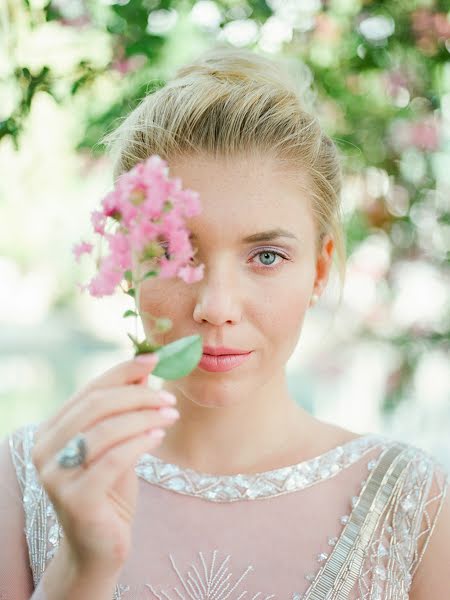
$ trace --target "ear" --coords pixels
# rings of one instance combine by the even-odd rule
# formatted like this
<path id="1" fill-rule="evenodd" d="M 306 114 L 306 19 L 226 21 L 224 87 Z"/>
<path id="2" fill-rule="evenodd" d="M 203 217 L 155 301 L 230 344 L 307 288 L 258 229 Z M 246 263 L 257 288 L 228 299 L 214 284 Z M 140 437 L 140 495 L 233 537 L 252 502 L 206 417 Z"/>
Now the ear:
<path id="1" fill-rule="evenodd" d="M 323 292 L 327 284 L 332 264 L 333 255 L 335 247 L 334 241 L 331 235 L 327 234 L 323 239 L 321 251 L 316 260 L 316 276 L 314 284 L 314 292 L 320 296 Z"/>

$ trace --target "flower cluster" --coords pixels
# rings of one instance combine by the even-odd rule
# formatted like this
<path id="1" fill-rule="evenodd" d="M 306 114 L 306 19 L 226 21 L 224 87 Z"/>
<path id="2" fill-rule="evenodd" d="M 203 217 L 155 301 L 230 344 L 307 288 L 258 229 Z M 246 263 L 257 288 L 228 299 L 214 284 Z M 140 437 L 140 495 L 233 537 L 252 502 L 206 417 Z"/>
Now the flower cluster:
<path id="1" fill-rule="evenodd" d="M 195 216 L 201 212 L 198 192 L 183 189 L 179 178 L 169 178 L 167 162 L 157 155 L 153 155 L 119 177 L 113 190 L 102 199 L 102 210 L 94 210 L 91 214 L 91 222 L 95 233 L 108 243 L 109 255 L 101 257 L 101 242 L 99 255 L 96 261 L 98 272 L 87 285 L 79 285 L 82 291 L 87 290 L 92 296 L 99 297 L 112 294 L 125 279 L 129 288 L 124 291 L 136 300 L 134 285 L 149 277 L 169 278 L 178 277 L 190 284 L 203 278 L 204 264 L 195 267 L 189 264 L 194 255 L 184 219 Z M 193 369 L 201 357 L 202 349 L 200 336 L 189 336 L 165 346 L 158 346 L 151 335 L 141 342 L 128 333 L 135 347 L 135 354 L 158 351 L 164 359 L 159 364 L 159 371 L 164 378 L 177 378 L 185 375 Z M 94 247 L 91 243 L 83 241 L 73 246 L 73 252 L 78 262 L 83 254 L 91 254 Z M 156 330 L 164 332 L 171 328 L 171 320 L 163 317 L 156 319 L 146 313 L 155 323 Z M 152 269 L 139 278 L 140 265 L 151 261 Z M 137 312 L 128 309 L 123 316 L 138 316 Z M 163 256 L 167 251 L 171 257 Z"/>
<path id="2" fill-rule="evenodd" d="M 102 210 L 91 212 L 91 221 L 95 232 L 108 241 L 110 254 L 97 260 L 99 271 L 88 285 L 80 286 L 82 290 L 88 290 L 91 295 L 98 297 L 112 294 L 119 284 L 125 279 L 130 283 L 136 279 L 133 273 L 133 255 L 138 256 L 138 262 L 159 258 L 156 269 L 144 275 L 165 278 L 178 276 L 188 284 L 202 279 L 204 265 L 194 267 L 188 264 L 193 256 L 193 251 L 183 219 L 197 215 L 201 210 L 197 191 L 183 189 L 179 178 L 169 179 L 167 162 L 157 155 L 153 155 L 145 161 L 138 164 L 118 178 L 114 189 L 102 199 Z M 92 253 L 93 245 L 83 241 L 72 248 L 78 262 L 81 255 Z M 164 251 L 162 243 L 166 246 L 171 258 L 163 257 Z M 115 231 L 106 231 L 109 223 L 115 225 Z"/>

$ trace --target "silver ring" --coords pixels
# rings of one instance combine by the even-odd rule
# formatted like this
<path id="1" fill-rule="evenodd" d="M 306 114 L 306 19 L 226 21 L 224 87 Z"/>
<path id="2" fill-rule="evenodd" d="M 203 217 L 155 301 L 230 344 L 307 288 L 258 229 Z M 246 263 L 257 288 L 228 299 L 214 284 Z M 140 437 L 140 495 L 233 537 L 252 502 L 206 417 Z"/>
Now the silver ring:
<path id="1" fill-rule="evenodd" d="M 70 468 L 78 466 L 84 463 L 86 458 L 87 450 L 86 437 L 81 433 L 80 432 L 67 443 L 65 447 L 60 450 L 57 455 L 57 464 L 63 468 Z"/>

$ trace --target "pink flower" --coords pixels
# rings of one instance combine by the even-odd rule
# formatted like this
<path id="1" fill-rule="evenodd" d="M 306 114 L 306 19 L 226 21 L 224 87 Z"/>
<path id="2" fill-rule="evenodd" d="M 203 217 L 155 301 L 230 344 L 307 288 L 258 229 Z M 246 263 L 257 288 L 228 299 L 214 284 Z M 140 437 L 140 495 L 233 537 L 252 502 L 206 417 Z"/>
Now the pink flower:
<path id="1" fill-rule="evenodd" d="M 162 258 L 161 261 L 160 269 L 158 277 L 162 279 L 171 278 L 177 276 L 179 270 L 179 266 L 178 261 L 168 260 L 166 258 Z"/>
<path id="2" fill-rule="evenodd" d="M 162 278 L 179 277 L 187 283 L 195 282 L 203 277 L 203 264 L 195 268 L 188 264 L 194 254 L 184 219 L 197 215 L 202 212 L 197 191 L 182 188 L 181 178 L 176 177 L 169 179 L 167 162 L 157 155 L 153 155 L 119 177 L 113 189 L 102 200 L 102 210 L 91 212 L 91 221 L 95 232 L 107 240 L 110 253 L 99 262 L 99 271 L 89 284 L 81 288 L 98 297 L 114 293 L 115 288 L 125 279 L 125 271 L 131 272 L 133 263 L 132 258 L 134 251 L 141 260 L 151 249 L 150 243 L 165 241 L 169 257 L 157 256 L 156 276 Z M 84 252 L 90 252 L 93 245 L 84 243 L 75 249 L 77 258 Z M 111 234 L 105 230 L 109 218 L 119 228 Z"/>
<path id="3" fill-rule="evenodd" d="M 161 230 L 161 225 L 154 224 L 148 221 L 142 221 L 134 226 L 130 232 L 128 237 L 130 241 L 131 247 L 139 252 L 143 252 L 142 251 L 149 241 L 154 241 Z"/>
<path id="4" fill-rule="evenodd" d="M 111 255 L 101 260 L 101 267 L 99 272 L 86 287 L 92 296 L 99 297 L 112 294 L 117 286 L 123 280 L 123 269 L 119 268 L 113 255 Z"/>
<path id="5" fill-rule="evenodd" d="M 188 233 L 183 229 L 176 230 L 171 230 L 170 235 L 169 253 L 172 253 L 176 255 L 177 260 L 185 262 L 189 260 L 192 255 L 192 248 L 189 239 Z"/>
<path id="6" fill-rule="evenodd" d="M 107 217 L 112 215 L 116 211 L 119 209 L 118 195 L 116 190 L 114 190 L 107 194 L 102 201 L 103 210 L 103 214 Z"/>
<path id="7" fill-rule="evenodd" d="M 106 220 L 106 216 L 102 212 L 96 211 L 92 211 L 91 214 L 91 222 L 93 226 L 96 233 L 103 234 Z"/>
<path id="8" fill-rule="evenodd" d="M 118 232 L 114 234 L 106 234 L 105 236 L 108 241 L 111 252 L 111 261 L 126 270 L 131 267 L 131 254 L 129 241 L 127 236 L 122 233 Z"/>
<path id="9" fill-rule="evenodd" d="M 81 242 L 80 244 L 76 245 L 73 246 L 73 252 L 76 258 L 77 262 L 79 262 L 81 255 L 85 253 L 89 253 L 93 250 L 93 245 L 87 242 Z"/>
<path id="10" fill-rule="evenodd" d="M 201 208 L 199 200 L 199 196 L 198 192 L 191 190 L 180 190 L 173 195 L 176 197 L 177 201 L 181 202 L 183 215 L 188 218 L 197 215 L 201 212 Z"/>
<path id="11" fill-rule="evenodd" d="M 195 267 L 191 267 L 187 266 L 180 268 L 178 272 L 178 276 L 182 278 L 188 284 L 196 282 L 202 279 L 204 274 L 204 264 L 199 265 L 201 266 Z"/>

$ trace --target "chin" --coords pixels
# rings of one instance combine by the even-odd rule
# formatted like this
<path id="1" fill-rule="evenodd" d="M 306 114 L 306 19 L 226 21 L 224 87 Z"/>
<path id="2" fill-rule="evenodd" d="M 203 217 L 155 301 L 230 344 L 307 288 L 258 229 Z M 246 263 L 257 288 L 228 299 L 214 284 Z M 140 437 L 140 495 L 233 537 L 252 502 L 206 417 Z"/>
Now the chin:
<path id="1" fill-rule="evenodd" d="M 228 398 L 221 399 L 217 399 L 217 397 L 211 399 L 207 398 L 203 401 L 197 398 L 193 403 L 198 406 L 206 408 L 217 408 L 231 406 L 238 403 L 238 401 Z"/>
<path id="2" fill-rule="evenodd" d="M 197 394 L 195 390 L 187 390 L 183 392 L 186 398 L 190 400 L 196 406 L 207 408 L 218 408 L 237 405 L 242 397 L 242 394 L 231 389 L 227 392 L 224 392 L 223 388 L 219 388 L 216 392 L 212 386 L 203 386 Z"/>

